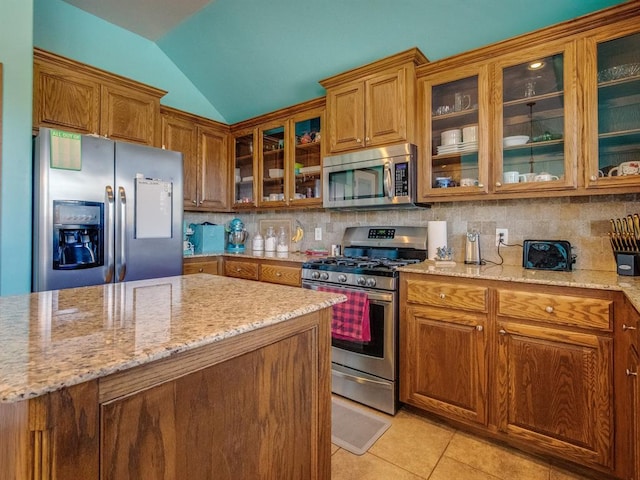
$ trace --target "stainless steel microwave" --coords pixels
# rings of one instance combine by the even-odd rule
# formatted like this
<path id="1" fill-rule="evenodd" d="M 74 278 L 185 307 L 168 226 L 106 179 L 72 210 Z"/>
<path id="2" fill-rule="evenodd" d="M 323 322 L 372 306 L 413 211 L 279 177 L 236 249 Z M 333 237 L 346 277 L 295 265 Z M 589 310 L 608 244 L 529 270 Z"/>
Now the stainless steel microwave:
<path id="1" fill-rule="evenodd" d="M 407 143 L 385 147 L 374 148 L 351 153 L 325 157 L 323 161 L 323 208 L 372 208 L 390 206 L 415 206 L 417 147 L 412 144 Z"/>

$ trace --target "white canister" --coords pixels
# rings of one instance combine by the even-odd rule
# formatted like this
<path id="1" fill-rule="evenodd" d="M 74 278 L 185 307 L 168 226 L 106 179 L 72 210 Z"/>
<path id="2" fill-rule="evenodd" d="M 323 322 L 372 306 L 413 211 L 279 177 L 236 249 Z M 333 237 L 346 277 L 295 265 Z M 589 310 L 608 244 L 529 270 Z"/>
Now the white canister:
<path id="1" fill-rule="evenodd" d="M 253 239 L 252 247 L 253 251 L 263 251 L 264 249 L 264 239 L 261 234 L 257 232 Z"/>

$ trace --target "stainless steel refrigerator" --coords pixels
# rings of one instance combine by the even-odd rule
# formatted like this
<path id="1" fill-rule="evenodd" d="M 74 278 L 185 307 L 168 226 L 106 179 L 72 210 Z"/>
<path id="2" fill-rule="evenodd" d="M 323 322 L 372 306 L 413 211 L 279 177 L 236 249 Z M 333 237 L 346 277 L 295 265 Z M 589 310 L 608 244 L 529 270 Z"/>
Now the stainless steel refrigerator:
<path id="1" fill-rule="evenodd" d="M 75 134 L 41 127 L 34 144 L 33 252 L 32 291 L 40 291 L 178 275 L 182 274 L 183 166 L 181 153 L 138 145 L 112 141 L 101 137 Z"/>

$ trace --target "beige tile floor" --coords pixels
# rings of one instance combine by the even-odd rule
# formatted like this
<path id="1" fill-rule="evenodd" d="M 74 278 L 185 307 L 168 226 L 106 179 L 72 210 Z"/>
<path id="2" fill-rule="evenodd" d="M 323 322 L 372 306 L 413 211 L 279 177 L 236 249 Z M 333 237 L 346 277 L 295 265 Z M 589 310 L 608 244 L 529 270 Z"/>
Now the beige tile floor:
<path id="1" fill-rule="evenodd" d="M 588 480 L 587 478 L 551 465 L 519 451 L 501 446 L 473 435 L 462 432 L 442 423 L 423 417 L 402 407 L 395 417 L 388 416 L 393 424 L 364 455 L 358 456 L 332 444 L 332 480 L 531 480 Z M 387 416 L 375 410 L 376 414 Z"/>

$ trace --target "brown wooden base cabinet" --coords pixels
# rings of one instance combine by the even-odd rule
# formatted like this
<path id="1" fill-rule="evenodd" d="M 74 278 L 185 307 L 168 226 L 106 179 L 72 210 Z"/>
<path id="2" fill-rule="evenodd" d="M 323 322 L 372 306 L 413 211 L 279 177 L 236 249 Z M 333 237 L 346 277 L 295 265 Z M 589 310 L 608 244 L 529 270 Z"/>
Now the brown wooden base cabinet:
<path id="1" fill-rule="evenodd" d="M 637 377 L 627 372 L 637 372 L 637 351 L 620 341 L 616 330 L 624 320 L 627 333 L 637 324 L 630 324 L 630 317 L 637 319 L 637 312 L 623 315 L 624 295 L 619 292 L 492 281 L 403 273 L 401 277 L 401 401 L 451 420 L 458 425 L 509 443 L 519 448 L 580 466 L 586 472 L 599 472 L 611 478 L 638 480 L 637 473 L 638 426 L 637 419 L 638 400 Z M 624 354 L 624 365 L 613 360 Z"/>
<path id="2" fill-rule="evenodd" d="M 0 458 L 2 479 L 94 479 L 113 480 L 234 479 L 263 478 L 328 480 L 330 476 L 330 309 L 313 313 L 128 370 L 18 403 L 0 405 Z"/>
<path id="3" fill-rule="evenodd" d="M 244 259 L 230 258 L 224 257 L 224 275 L 227 276 L 246 279 L 292 286 L 301 286 L 301 264 L 293 262 L 288 262 L 279 260 L 261 259 Z"/>
<path id="4" fill-rule="evenodd" d="M 220 269 L 221 257 L 194 257 L 192 258 L 185 258 L 183 264 L 183 274 L 188 275 L 186 274 L 206 273 L 214 275 L 220 275 Z"/>

